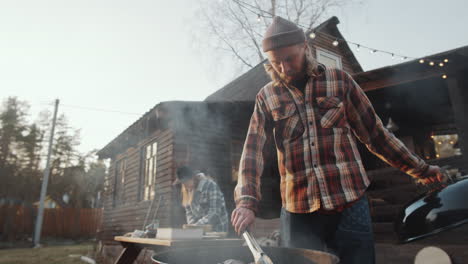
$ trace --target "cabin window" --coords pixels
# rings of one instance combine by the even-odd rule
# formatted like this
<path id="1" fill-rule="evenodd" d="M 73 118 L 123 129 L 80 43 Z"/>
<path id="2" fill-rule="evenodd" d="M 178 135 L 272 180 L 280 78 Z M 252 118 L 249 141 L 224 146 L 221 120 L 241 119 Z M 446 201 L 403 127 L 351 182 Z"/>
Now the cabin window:
<path id="1" fill-rule="evenodd" d="M 144 147 L 143 154 L 144 159 L 143 166 L 143 185 L 142 200 L 153 200 L 155 193 L 155 183 L 157 171 L 157 152 L 158 146 L 157 142 L 152 142 Z"/>
<path id="2" fill-rule="evenodd" d="M 435 158 L 446 158 L 454 156 L 458 156 L 462 154 L 459 146 L 458 139 L 458 135 L 456 134 L 446 134 L 442 135 L 432 135 L 431 137 L 434 142 L 435 154 Z"/>
<path id="3" fill-rule="evenodd" d="M 114 206 L 117 206 L 125 203 L 125 185 L 126 177 L 125 173 L 126 167 L 126 159 L 122 159 L 116 162 L 115 174 L 114 191 Z"/>
<path id="4" fill-rule="evenodd" d="M 323 64 L 327 67 L 335 68 L 338 69 L 342 69 L 342 64 L 341 57 L 338 55 L 334 53 L 327 50 L 321 48 L 317 48 L 316 53 L 316 57 L 318 62 Z"/>

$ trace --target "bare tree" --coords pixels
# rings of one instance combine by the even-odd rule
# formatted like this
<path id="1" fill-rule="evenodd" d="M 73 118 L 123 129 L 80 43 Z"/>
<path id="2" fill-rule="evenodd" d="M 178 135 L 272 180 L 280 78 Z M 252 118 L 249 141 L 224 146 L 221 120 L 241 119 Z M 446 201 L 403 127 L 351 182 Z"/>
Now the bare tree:
<path id="1" fill-rule="evenodd" d="M 198 18 L 201 23 L 201 32 L 196 38 L 196 42 L 202 46 L 207 45 L 219 51 L 232 55 L 236 61 L 245 67 L 251 68 L 260 62 L 264 60 L 261 44 L 262 37 L 267 27 L 271 22 L 273 17 L 277 15 L 286 18 L 304 28 L 305 31 L 312 29 L 331 9 L 342 7 L 354 1 L 338 0 L 199 0 L 199 5 Z"/>

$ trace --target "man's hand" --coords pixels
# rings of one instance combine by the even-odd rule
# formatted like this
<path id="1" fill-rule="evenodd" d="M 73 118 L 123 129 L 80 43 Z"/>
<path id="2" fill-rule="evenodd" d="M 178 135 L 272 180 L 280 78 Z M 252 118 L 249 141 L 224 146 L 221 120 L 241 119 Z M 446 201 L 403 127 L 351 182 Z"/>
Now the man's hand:
<path id="1" fill-rule="evenodd" d="M 251 226 L 254 223 L 255 219 L 255 215 L 253 211 L 249 209 L 240 207 L 234 210 L 231 216 L 231 221 L 234 228 L 237 234 L 241 235 L 241 233 Z"/>
<path id="2" fill-rule="evenodd" d="M 423 178 L 418 180 L 420 183 L 425 184 L 438 183 L 443 183 L 447 181 L 447 175 L 443 174 L 439 166 L 436 166 L 430 165 L 428 169 L 424 175 L 422 175 Z"/>

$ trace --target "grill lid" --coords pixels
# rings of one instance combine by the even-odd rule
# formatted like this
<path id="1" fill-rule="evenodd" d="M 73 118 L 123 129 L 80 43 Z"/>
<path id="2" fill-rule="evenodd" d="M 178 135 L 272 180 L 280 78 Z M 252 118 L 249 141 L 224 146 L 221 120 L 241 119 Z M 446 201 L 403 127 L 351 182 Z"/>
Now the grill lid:
<path id="1" fill-rule="evenodd" d="M 468 204 L 465 197 L 468 192 L 468 176 L 464 176 L 461 180 L 444 187 L 433 190 L 413 200 L 404 206 L 395 220 L 394 227 L 400 242 L 405 243 L 430 236 L 438 233 L 461 225 L 468 222 Z"/>

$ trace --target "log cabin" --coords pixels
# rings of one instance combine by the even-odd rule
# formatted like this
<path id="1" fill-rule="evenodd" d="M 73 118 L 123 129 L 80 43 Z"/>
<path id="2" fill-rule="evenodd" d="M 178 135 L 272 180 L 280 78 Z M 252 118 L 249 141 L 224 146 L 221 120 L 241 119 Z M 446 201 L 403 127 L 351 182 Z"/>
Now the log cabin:
<path id="1" fill-rule="evenodd" d="M 108 261 L 116 258 L 121 247 L 112 240 L 114 236 L 141 229 L 152 200 L 163 197 L 161 206 L 156 217 L 162 227 L 180 227 L 185 221 L 178 188 L 174 184 L 176 168 L 184 164 L 207 172 L 219 185 L 225 196 L 228 213 L 234 208 L 233 190 L 237 180 L 237 170 L 243 144 L 256 94 L 270 80 L 263 68 L 264 61 L 199 102 L 170 101 L 157 104 L 98 152 L 100 159 L 110 159 L 110 175 L 106 181 L 106 191 L 102 226 L 99 233 L 103 256 Z M 347 43 L 343 42 L 336 46 L 331 43 L 335 40 L 343 38 L 337 26 L 340 22 L 335 16 L 313 29 L 315 37 L 309 40 L 318 61 L 328 66 L 342 69 L 350 73 L 366 92 L 380 117 L 409 148 L 432 164 L 449 165 L 463 173 L 467 168 L 466 156 L 462 155 L 468 148 L 468 123 L 463 117 L 468 115 L 468 62 L 468 46 L 425 57 L 427 61 L 449 61 L 445 67 L 433 67 L 415 60 L 364 72 Z M 376 238 L 385 241 L 392 238 L 392 222 L 397 210 L 417 193 L 418 189 L 410 177 L 386 165 L 361 146 L 361 150 L 366 168 L 373 181 L 368 193 L 370 200 Z M 260 217 L 268 220 L 258 220 L 254 233 L 258 236 L 266 236 L 278 227 L 278 219 L 280 206 L 279 181 L 275 160 L 265 170 L 262 183 L 263 200 L 260 207 Z M 452 151 L 442 156 L 437 150 L 437 144 L 446 138 L 451 138 Z"/>

